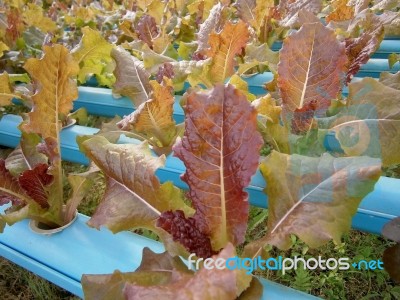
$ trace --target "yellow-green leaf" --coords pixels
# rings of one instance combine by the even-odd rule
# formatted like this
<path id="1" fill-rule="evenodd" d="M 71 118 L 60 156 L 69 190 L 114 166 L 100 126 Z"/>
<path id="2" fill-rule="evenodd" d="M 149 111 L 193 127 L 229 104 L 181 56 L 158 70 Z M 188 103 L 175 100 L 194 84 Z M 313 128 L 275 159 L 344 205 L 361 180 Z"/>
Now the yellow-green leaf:
<path id="1" fill-rule="evenodd" d="M 118 123 L 119 127 L 123 130 L 128 131 L 132 130 L 146 137 L 152 145 L 158 148 L 171 147 L 176 137 L 177 131 L 173 117 L 173 113 L 174 97 L 172 93 L 172 86 L 166 84 L 162 85 L 155 81 L 151 81 L 152 93 L 150 99 L 140 105 L 138 109 Z"/>
<path id="2" fill-rule="evenodd" d="M 4 53 L 4 51 L 10 50 L 9 49 L 9 48 L 4 42 L 0 41 L 0 57 L 2 57 Z"/>
<path id="3" fill-rule="evenodd" d="M 28 3 L 28 5 L 25 10 L 22 14 L 24 22 L 29 26 L 33 26 L 38 28 L 44 32 L 52 32 L 56 30 L 57 26 L 55 22 L 53 21 L 48 17 L 44 16 L 44 13 L 43 8 L 35 4 Z"/>
<path id="4" fill-rule="evenodd" d="M 253 94 L 249 92 L 248 86 L 247 82 L 242 79 L 239 75 L 235 74 L 234 74 L 229 81 L 229 83 L 233 85 L 239 90 L 245 94 L 246 98 L 251 102 L 256 99 L 256 96 Z"/>
<path id="5" fill-rule="evenodd" d="M 0 106 L 4 106 L 9 105 L 11 104 L 11 100 L 16 96 L 12 90 L 9 79 L 9 76 L 7 72 L 3 72 L 5 73 L 0 74 Z"/>
<path id="6" fill-rule="evenodd" d="M 80 70 L 78 76 L 79 83 L 84 83 L 89 75 L 94 74 L 98 79 L 101 78 L 103 85 L 111 86 L 113 79 L 109 74 L 108 78 L 106 74 L 108 64 L 112 62 L 111 53 L 113 46 L 104 39 L 101 33 L 88 27 L 84 27 L 82 30 L 83 35 L 79 44 L 72 50 L 72 54 L 75 60 L 80 66 Z"/>

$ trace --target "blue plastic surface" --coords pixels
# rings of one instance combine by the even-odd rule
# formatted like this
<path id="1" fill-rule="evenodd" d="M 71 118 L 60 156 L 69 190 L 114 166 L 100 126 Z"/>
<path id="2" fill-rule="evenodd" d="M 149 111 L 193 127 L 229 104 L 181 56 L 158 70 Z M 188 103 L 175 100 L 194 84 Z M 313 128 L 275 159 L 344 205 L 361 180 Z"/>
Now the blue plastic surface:
<path id="1" fill-rule="evenodd" d="M 400 189 L 396 188 L 396 185 L 400 184 L 400 180 L 391 178 L 381 177 L 376 186 L 374 191 L 367 196 L 361 203 L 352 224 L 353 228 L 378 234 L 380 234 L 383 225 L 390 220 L 400 215 Z M 97 129 L 74 125 L 63 130 L 61 135 L 62 141 L 61 146 L 63 159 L 83 164 L 87 164 L 88 162 L 85 156 L 80 152 L 76 143 L 76 135 L 90 135 L 97 131 Z M 161 182 L 173 181 L 175 185 L 181 188 L 187 189 L 186 184 L 180 180 L 180 175 L 184 172 L 185 168 L 182 162 L 171 154 L 167 158 L 165 167 L 158 169 L 156 173 Z M 11 147 L 15 147 L 18 143 L 18 138 L 19 132 L 17 127 L 21 120 L 20 117 L 12 115 L 5 115 L 0 122 L 0 144 Z M 249 187 L 246 189 L 249 193 L 249 200 L 252 205 L 260 207 L 267 207 L 267 196 L 262 192 L 265 187 L 265 182 L 259 171 L 253 176 Z M 137 143 L 139 141 L 121 136 L 120 143 Z"/>
<path id="2" fill-rule="evenodd" d="M 130 232 L 122 232 L 115 234 L 104 228 L 99 231 L 85 225 L 89 217 L 79 214 L 77 220 L 69 227 L 63 231 L 50 236 L 41 235 L 34 233 L 29 229 L 27 219 L 10 227 L 6 227 L 4 233 L 0 234 L 0 255 L 29 270 L 78 296 L 83 297 L 80 281 L 83 274 L 109 274 L 118 269 L 123 272 L 132 272 L 140 265 L 143 248 L 147 247 L 158 253 L 164 252 L 164 248 L 161 243 Z M 318 299 L 312 296 L 263 279 L 261 281 L 264 287 L 263 299 L 277 299 L 281 297 L 288 299 Z"/>
<path id="3" fill-rule="evenodd" d="M 113 117 L 117 115 L 122 117 L 131 113 L 135 110 L 131 100 L 127 97 L 115 98 L 112 94 L 112 90 L 107 88 L 91 87 L 85 86 L 81 86 L 77 89 L 79 90 L 79 95 L 78 99 L 74 103 L 74 110 L 84 107 L 91 114 L 104 116 L 109 117 Z M 178 124 L 184 121 L 183 111 L 179 103 L 181 96 L 175 96 L 174 113 L 174 118 Z"/>
<path id="4" fill-rule="evenodd" d="M 387 59 L 389 54 L 394 53 L 400 53 L 400 40 L 396 39 L 384 39 L 381 43 L 379 48 L 378 49 L 372 56 L 372 58 L 374 58 Z M 271 49 L 274 51 L 278 51 L 280 50 L 282 46 L 282 42 L 276 42 L 272 45 Z"/>
<path id="5" fill-rule="evenodd" d="M 107 117 L 122 116 L 128 115 L 135 110 L 130 100 L 126 97 L 122 97 L 117 99 L 113 97 L 111 89 L 103 88 L 82 86 L 78 88 L 79 90 L 79 97 L 74 103 L 74 110 L 84 107 L 87 109 L 88 113 Z M 264 84 L 272 79 L 272 73 L 268 72 L 244 78 L 247 83 L 248 83 L 250 92 L 257 95 L 264 95 L 268 92 L 263 87 Z M 174 117 L 175 122 L 180 123 L 184 121 L 184 113 L 182 108 L 179 103 L 182 97 L 176 94 L 175 98 L 173 118 Z M 343 95 L 348 95 L 348 89 L 346 86 L 343 91 Z M 355 77 L 352 81 L 357 81 L 363 79 Z"/>

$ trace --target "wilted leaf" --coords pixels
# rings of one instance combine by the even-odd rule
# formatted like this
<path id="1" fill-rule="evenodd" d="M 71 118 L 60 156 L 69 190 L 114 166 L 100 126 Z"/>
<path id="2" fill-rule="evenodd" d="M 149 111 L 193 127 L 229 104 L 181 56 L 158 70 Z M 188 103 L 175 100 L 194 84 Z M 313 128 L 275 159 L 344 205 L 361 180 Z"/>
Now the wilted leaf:
<path id="1" fill-rule="evenodd" d="M 253 253 L 259 253 L 262 247 L 268 244 L 274 245 L 281 249 L 288 249 L 291 245 L 290 235 L 295 234 L 308 245 L 314 248 L 322 245 L 332 239 L 336 242 L 340 242 L 341 235 L 350 229 L 352 217 L 355 213 L 360 202 L 368 193 L 372 191 L 376 182 L 380 178 L 381 169 L 380 160 L 366 157 L 335 158 L 328 154 L 324 154 L 321 158 L 312 158 L 305 156 L 281 154 L 275 151 L 261 163 L 260 169 L 268 185 L 266 189 L 269 203 L 268 232 L 263 239 L 252 242 L 247 250 Z"/>
<path id="2" fill-rule="evenodd" d="M 399 36 L 400 34 L 400 13 L 391 12 L 387 11 L 388 12 L 385 12 L 381 15 L 382 19 L 388 21 L 384 23 L 385 30 L 385 34 L 388 36 Z"/>
<path id="3" fill-rule="evenodd" d="M 146 9 L 146 13 L 152 17 L 154 18 L 156 24 L 161 24 L 163 18 L 165 18 L 168 20 L 171 16 L 171 15 L 168 9 L 166 12 L 166 6 L 165 4 L 157 0 L 152 0 L 150 4 L 147 5 Z M 173 3 L 170 2 L 166 5 L 172 5 Z M 179 1 L 174 1 L 175 3 Z"/>
<path id="4" fill-rule="evenodd" d="M 146 142 L 140 145 L 127 144 L 119 145 L 109 143 L 104 137 L 97 136 L 83 142 L 81 147 L 87 156 L 102 170 L 106 177 L 107 185 L 106 191 L 102 201 L 91 218 L 88 224 L 93 227 L 99 228 L 100 226 L 104 225 L 114 232 L 140 227 L 144 227 L 150 229 L 154 229 L 154 223 L 163 211 L 181 209 L 190 214 L 192 210 L 184 204 L 179 190 L 173 186 L 171 182 L 161 184 L 155 174 L 156 169 L 164 165 L 165 157 L 153 158 Z"/>
<path id="5" fill-rule="evenodd" d="M 112 50 L 111 55 L 116 62 L 116 68 L 114 72 L 116 80 L 112 90 L 116 93 L 127 96 L 131 99 L 135 106 L 135 107 L 139 107 L 140 104 L 148 100 L 151 89 L 149 81 L 150 74 L 144 68 L 143 62 L 131 55 L 121 47 L 117 47 Z"/>
<path id="6" fill-rule="evenodd" d="M 117 124 L 120 120 L 121 122 L 121 117 L 117 116 L 116 116 L 108 122 L 103 122 L 100 129 L 96 134 L 96 135 L 100 135 L 106 138 L 109 142 L 113 143 L 117 143 L 122 133 Z M 85 137 L 81 138 L 84 139 L 88 139 Z M 79 140 L 78 139 L 78 144 L 80 144 Z"/>
<path id="7" fill-rule="evenodd" d="M 85 83 L 89 76 L 92 74 L 96 75 L 97 79 L 101 77 L 105 77 L 104 73 L 106 65 L 112 61 L 111 56 L 111 51 L 114 47 L 104 39 L 101 33 L 88 27 L 85 27 L 81 29 L 83 35 L 81 39 L 79 44 L 72 50 L 72 54 L 75 60 L 80 66 L 78 77 L 79 83 Z M 112 84 L 113 79 L 109 79 L 108 86 Z"/>
<path id="8" fill-rule="evenodd" d="M 147 71 L 151 73 L 155 73 L 162 64 L 170 62 L 171 63 L 177 61 L 173 58 L 172 58 L 166 54 L 161 54 L 157 53 L 149 48 L 146 43 L 144 44 L 141 49 L 144 66 Z"/>
<path id="9" fill-rule="evenodd" d="M 209 38 L 210 49 L 206 51 L 206 55 L 212 58 L 209 74 L 211 80 L 215 83 L 222 83 L 230 76 L 234 73 L 235 59 L 236 55 L 240 54 L 245 46 L 249 38 L 249 32 L 247 26 L 242 20 L 235 24 L 228 22 L 220 33 L 212 33 Z"/>
<path id="10" fill-rule="evenodd" d="M 118 123 L 118 127 L 122 130 L 129 131 L 133 131 L 142 135 L 149 140 L 151 144 L 157 147 L 171 147 L 176 137 L 177 131 L 175 127 L 175 122 L 173 118 L 173 114 L 174 96 L 171 92 L 172 87 L 166 84 L 162 85 L 155 81 L 151 81 L 150 84 L 152 87 L 152 94 L 150 95 L 150 99 L 140 105 L 133 113 L 126 117 Z"/>
<path id="11" fill-rule="evenodd" d="M 282 97 L 283 107 L 286 112 L 292 112 L 303 107 L 309 102 L 314 101 L 316 105 L 316 110 L 323 112 L 329 107 L 331 100 L 336 98 L 340 91 L 343 77 L 345 71 L 346 57 L 344 45 L 337 41 L 336 37 L 333 31 L 327 28 L 320 23 L 312 23 L 310 24 L 304 24 L 299 31 L 291 35 L 284 41 L 283 46 L 280 52 L 280 61 L 278 65 L 278 84 Z"/>
<path id="12" fill-rule="evenodd" d="M 68 124 L 64 125 L 66 126 L 70 124 L 69 122 L 73 122 L 76 121 L 76 124 L 80 125 L 85 126 L 88 124 L 88 113 L 85 107 L 82 107 L 68 114 L 66 122 Z"/>
<path id="13" fill-rule="evenodd" d="M 186 167 L 186 171 L 182 178 L 189 186 L 188 194 L 196 210 L 195 219 L 203 233 L 210 234 L 213 249 L 222 249 L 229 241 L 236 245 L 243 242 L 248 214 L 248 194 L 242 190 L 249 184 L 250 180 L 258 165 L 259 150 L 262 144 L 262 139 L 256 129 L 256 110 L 252 108 L 243 94 L 231 86 L 216 85 L 212 91 L 201 93 L 190 93 L 187 98 L 186 107 L 185 133 L 181 141 L 174 146 L 175 155 L 183 161 Z"/>

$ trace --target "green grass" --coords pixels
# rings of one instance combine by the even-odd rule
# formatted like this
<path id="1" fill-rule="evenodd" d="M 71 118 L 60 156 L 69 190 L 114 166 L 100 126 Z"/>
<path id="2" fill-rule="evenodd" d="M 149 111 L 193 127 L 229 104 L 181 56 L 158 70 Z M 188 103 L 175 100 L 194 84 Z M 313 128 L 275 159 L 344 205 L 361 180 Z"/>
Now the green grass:
<path id="1" fill-rule="evenodd" d="M 269 270 L 255 273 L 268 279 L 314 295 L 326 299 L 400 299 L 400 286 L 396 286 L 384 270 L 363 271 L 352 269 L 346 271 L 334 270 L 328 270 L 324 271 L 316 270 L 312 271 L 301 269 L 286 272 L 284 276 L 281 271 L 275 271 Z M 317 249 L 310 249 L 303 243 L 294 236 L 292 236 L 292 241 L 293 247 L 288 251 L 281 251 L 277 249 L 271 249 L 270 253 L 271 257 L 291 257 L 298 256 L 306 259 L 313 257 L 333 258 L 346 257 L 357 260 L 365 259 L 366 261 L 381 259 L 384 250 L 394 243 L 382 237 L 354 230 L 343 237 L 341 244 L 337 245 L 331 242 L 324 246 Z M 250 211 L 250 221 L 246 238 L 246 242 L 257 239 L 265 234 L 268 210 L 252 207 Z"/>
<path id="2" fill-rule="evenodd" d="M 74 300 L 79 298 L 72 295 L 68 292 L 33 274 L 1 257 L 0 260 L 0 299 L 5 300 Z"/>

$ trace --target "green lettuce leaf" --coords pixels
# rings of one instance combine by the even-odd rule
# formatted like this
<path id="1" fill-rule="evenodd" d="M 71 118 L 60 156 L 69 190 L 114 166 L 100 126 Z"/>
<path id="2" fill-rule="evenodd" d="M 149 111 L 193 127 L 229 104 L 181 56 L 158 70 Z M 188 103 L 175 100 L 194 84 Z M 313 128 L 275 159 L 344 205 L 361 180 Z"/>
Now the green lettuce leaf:
<path id="1" fill-rule="evenodd" d="M 78 76 L 78 79 L 81 84 L 86 82 L 86 81 L 91 74 L 95 75 L 100 85 L 111 86 L 115 79 L 109 74 L 107 74 L 107 65 L 111 63 L 112 59 L 111 56 L 112 45 L 105 40 L 101 33 L 88 27 L 83 27 L 82 32 L 83 36 L 78 45 L 72 50 L 72 54 L 76 62 L 79 64 L 80 68 Z"/>

